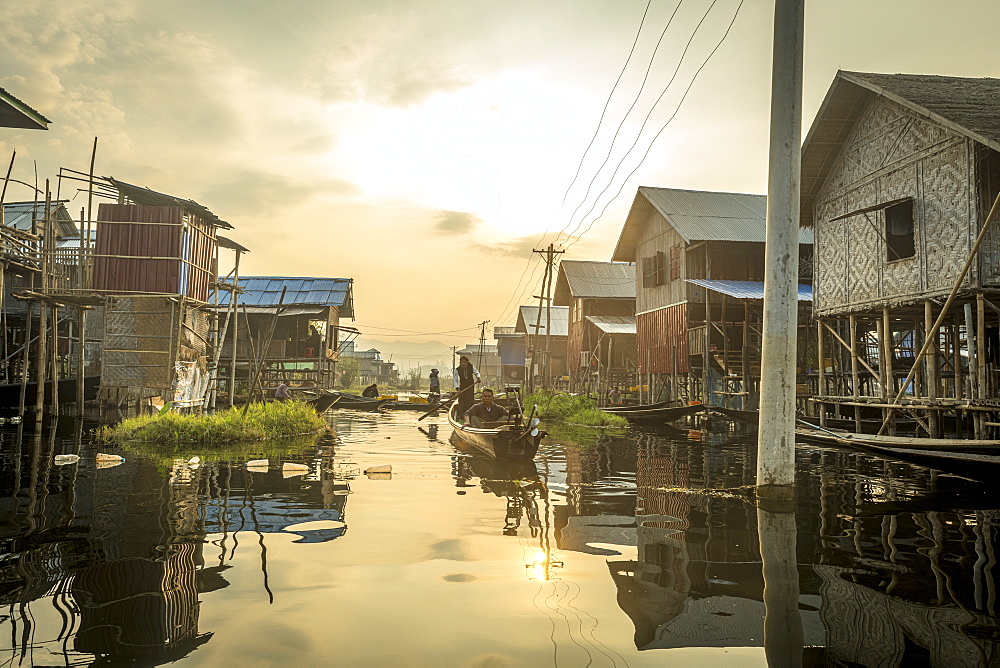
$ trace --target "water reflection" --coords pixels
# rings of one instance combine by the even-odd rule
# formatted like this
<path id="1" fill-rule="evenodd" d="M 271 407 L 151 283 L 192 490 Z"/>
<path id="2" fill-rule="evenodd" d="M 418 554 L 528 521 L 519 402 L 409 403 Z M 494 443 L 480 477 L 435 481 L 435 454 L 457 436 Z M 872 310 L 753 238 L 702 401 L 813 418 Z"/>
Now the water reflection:
<path id="1" fill-rule="evenodd" d="M 513 620 L 525 616 L 526 599 L 548 624 L 517 636 L 524 664 L 592 662 L 594 666 L 639 666 L 691 648 L 755 649 L 774 664 L 893 665 L 991 665 L 1000 661 L 995 567 L 1000 503 L 990 485 L 846 450 L 803 447 L 798 452 L 798 499 L 793 509 L 758 509 L 752 497 L 755 447 L 738 433 L 703 423 L 699 429 L 554 436 L 535 462 L 502 462 L 454 451 L 438 424 L 416 423 L 412 416 L 348 416 L 339 418 L 336 437 L 223 452 L 143 448 L 126 451 L 123 465 L 99 469 L 95 448 L 78 428 L 36 439 L 5 431 L 0 479 L 0 647 L 13 665 L 74 664 L 131 658 L 151 665 L 200 656 L 244 633 L 243 615 L 291 614 L 312 586 L 369 568 L 377 570 L 353 598 L 347 585 L 326 592 L 334 608 L 368 607 L 390 620 L 407 586 L 442 595 L 424 569 L 427 549 L 409 549 L 427 535 L 452 547 L 445 558 L 464 567 L 447 566 L 441 586 L 467 586 L 466 608 L 427 610 L 435 624 L 480 623 L 476 616 L 492 609 Z M 379 646 L 324 627 L 324 633 L 378 663 Z M 371 483 L 360 473 L 359 456 L 393 466 L 393 477 Z M 306 628 L 317 615 L 306 607 L 288 624 Z M 55 454 L 80 454 L 77 465 L 55 466 Z M 312 572 L 306 584 L 289 579 L 297 569 Z M 493 556 L 513 548 L 518 564 Z M 247 468 L 246 461 L 267 457 L 268 465 Z M 413 504 L 414 514 L 391 512 Z M 219 621 L 232 615 L 235 631 Z M 704 663 L 724 664 L 717 653 Z M 487 582 L 500 582 L 491 598 Z"/>

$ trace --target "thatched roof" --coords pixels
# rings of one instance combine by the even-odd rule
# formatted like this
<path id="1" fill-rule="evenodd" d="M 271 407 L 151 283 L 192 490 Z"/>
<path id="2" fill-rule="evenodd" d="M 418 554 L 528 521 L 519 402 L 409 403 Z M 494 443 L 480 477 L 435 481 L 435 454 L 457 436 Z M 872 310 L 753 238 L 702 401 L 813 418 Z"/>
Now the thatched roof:
<path id="1" fill-rule="evenodd" d="M 855 122 L 874 97 L 879 96 L 895 101 L 916 113 L 1000 152 L 1000 79 L 898 74 L 880 74 L 839 71 L 836 76 L 805 139 L 802 152 L 801 225 L 811 226 L 814 202 L 828 171 L 839 154 Z"/>

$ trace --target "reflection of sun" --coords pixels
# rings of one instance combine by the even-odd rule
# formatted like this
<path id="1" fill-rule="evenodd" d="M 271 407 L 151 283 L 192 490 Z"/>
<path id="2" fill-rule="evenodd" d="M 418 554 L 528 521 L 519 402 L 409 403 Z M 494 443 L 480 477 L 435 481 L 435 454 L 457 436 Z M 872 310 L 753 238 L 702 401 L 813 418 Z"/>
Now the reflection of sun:
<path id="1" fill-rule="evenodd" d="M 552 576 L 552 569 L 563 565 L 562 561 L 553 561 L 550 555 L 540 549 L 534 553 L 532 561 L 525 564 L 527 576 L 529 580 L 549 580 Z"/>

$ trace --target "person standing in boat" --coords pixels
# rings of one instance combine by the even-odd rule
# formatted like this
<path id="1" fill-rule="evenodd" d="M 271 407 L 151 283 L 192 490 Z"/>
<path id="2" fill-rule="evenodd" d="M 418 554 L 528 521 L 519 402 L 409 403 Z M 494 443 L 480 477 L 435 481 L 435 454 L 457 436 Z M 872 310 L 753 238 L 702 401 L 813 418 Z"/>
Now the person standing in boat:
<path id="1" fill-rule="evenodd" d="M 454 371 L 454 383 L 456 391 L 460 393 L 457 401 L 458 405 L 458 415 L 464 415 L 474 402 L 474 385 L 481 380 L 479 372 L 470 362 L 468 357 L 463 355 L 460 358 L 458 367 Z"/>
<path id="2" fill-rule="evenodd" d="M 435 368 L 431 370 L 429 378 L 429 392 L 428 401 L 431 403 L 436 403 L 440 398 L 440 381 L 438 369 Z"/>
<path id="3" fill-rule="evenodd" d="M 508 416 L 507 410 L 503 407 L 493 402 L 494 394 L 492 389 L 488 388 L 483 388 L 481 395 L 481 403 L 474 405 L 464 413 L 465 420 L 465 424 L 471 426 L 476 427 L 480 426 L 483 422 L 495 422 L 503 419 Z"/>

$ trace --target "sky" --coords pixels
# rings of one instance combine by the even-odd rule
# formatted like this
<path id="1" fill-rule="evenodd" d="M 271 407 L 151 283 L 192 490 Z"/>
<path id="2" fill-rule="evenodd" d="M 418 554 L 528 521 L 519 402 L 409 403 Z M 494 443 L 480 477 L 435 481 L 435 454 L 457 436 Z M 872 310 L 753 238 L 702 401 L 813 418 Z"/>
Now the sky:
<path id="1" fill-rule="evenodd" d="M 252 250 L 240 263 L 243 275 L 353 277 L 357 325 L 369 339 L 427 341 L 459 346 L 478 339 L 478 323 L 513 325 L 517 307 L 539 292 L 542 263 L 530 251 L 552 242 L 567 249 L 566 259 L 609 260 L 637 186 L 766 193 L 773 3 L 762 0 L 569 0 L 486 2 L 478 0 L 290 0 L 286 2 L 176 0 L 9 2 L 0 16 L 0 85 L 53 121 L 48 131 L 0 130 L 0 164 L 16 149 L 13 179 L 54 179 L 61 166 L 86 172 L 94 137 L 98 137 L 96 173 L 196 200 L 236 227 L 229 235 Z M 807 130 L 837 70 L 1000 77 L 1000 56 L 992 30 L 1000 21 L 997 0 L 811 0 L 806 7 L 803 126 Z M 7 201 L 30 199 L 30 191 L 11 185 Z M 86 200 L 65 183 L 62 194 L 73 196 L 72 212 Z"/>

